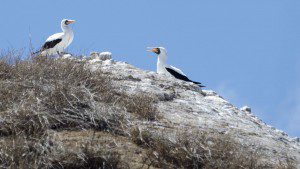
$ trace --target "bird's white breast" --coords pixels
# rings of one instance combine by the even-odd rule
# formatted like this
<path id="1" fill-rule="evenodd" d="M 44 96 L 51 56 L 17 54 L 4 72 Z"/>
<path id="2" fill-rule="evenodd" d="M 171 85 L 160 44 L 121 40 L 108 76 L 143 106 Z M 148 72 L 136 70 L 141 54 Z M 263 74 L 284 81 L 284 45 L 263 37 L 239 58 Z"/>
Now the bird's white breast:
<path id="1" fill-rule="evenodd" d="M 158 74 L 162 74 L 169 75 L 169 74 L 166 69 L 166 65 L 160 62 L 157 62 L 157 72 Z"/>

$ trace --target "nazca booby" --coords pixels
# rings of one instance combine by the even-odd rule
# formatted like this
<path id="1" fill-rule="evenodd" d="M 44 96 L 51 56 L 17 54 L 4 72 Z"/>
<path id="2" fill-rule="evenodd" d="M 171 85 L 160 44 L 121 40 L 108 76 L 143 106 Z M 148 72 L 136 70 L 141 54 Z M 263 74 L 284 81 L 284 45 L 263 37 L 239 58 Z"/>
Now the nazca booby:
<path id="1" fill-rule="evenodd" d="M 188 78 L 181 70 L 173 66 L 169 65 L 168 66 L 166 62 L 167 58 L 167 52 L 165 48 L 163 47 L 148 47 L 148 52 L 152 52 L 156 53 L 158 57 L 157 62 L 157 73 L 160 74 L 170 75 L 176 78 L 184 81 L 191 82 L 195 84 L 199 85 L 199 87 L 206 87 L 199 82 L 193 81 Z"/>
<path id="2" fill-rule="evenodd" d="M 75 22 L 75 20 L 63 19 L 61 22 L 61 28 L 63 32 L 54 34 L 48 37 L 44 44 L 41 48 L 39 52 L 41 52 L 41 55 L 50 55 L 59 54 L 63 53 L 66 48 L 72 43 L 74 37 L 73 30 L 68 25 Z"/>

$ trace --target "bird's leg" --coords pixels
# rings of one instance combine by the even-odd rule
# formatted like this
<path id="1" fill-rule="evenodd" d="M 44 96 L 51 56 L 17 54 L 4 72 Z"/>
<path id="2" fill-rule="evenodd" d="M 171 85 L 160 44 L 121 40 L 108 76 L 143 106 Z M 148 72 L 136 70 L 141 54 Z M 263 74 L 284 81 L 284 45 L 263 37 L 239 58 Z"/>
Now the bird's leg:
<path id="1" fill-rule="evenodd" d="M 64 54 L 58 51 L 57 52 L 58 56 L 60 57 L 64 56 L 62 55 Z"/>
<path id="2" fill-rule="evenodd" d="M 68 54 L 70 53 L 65 52 L 65 48 L 64 47 L 61 53 L 63 55 Z"/>

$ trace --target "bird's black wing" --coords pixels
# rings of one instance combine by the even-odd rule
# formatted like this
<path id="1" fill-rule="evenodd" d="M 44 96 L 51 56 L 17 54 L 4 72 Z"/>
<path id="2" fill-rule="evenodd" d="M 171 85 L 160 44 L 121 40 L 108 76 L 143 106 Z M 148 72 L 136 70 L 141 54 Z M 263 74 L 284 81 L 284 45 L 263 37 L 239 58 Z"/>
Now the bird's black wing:
<path id="1" fill-rule="evenodd" d="M 170 68 L 166 67 L 165 67 L 168 72 L 173 76 L 178 79 L 189 82 L 191 82 L 200 86 L 201 87 L 206 87 L 202 85 L 201 84 L 200 82 L 196 82 L 191 80 L 186 76 L 182 74 L 181 74 L 174 70 Z"/>
<path id="2" fill-rule="evenodd" d="M 192 81 L 187 77 L 185 75 L 181 74 L 174 70 L 170 68 L 166 67 L 165 67 L 168 72 L 176 78 L 182 80 L 190 82 Z"/>
<path id="3" fill-rule="evenodd" d="M 45 42 L 44 46 L 43 44 L 41 51 L 42 50 L 50 49 L 54 47 L 63 40 L 60 38 L 58 39 L 57 39 L 50 41 Z"/>

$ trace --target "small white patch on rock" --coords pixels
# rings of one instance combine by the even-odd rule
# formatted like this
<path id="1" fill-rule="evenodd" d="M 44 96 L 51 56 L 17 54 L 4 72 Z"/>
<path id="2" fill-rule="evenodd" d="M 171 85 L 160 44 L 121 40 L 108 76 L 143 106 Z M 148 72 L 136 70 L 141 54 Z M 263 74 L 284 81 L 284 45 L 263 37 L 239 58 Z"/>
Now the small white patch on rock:
<path id="1" fill-rule="evenodd" d="M 96 52 L 91 52 L 90 54 L 90 58 L 91 58 L 89 62 L 92 64 L 95 63 L 100 62 L 101 64 L 101 61 L 103 65 L 112 65 L 110 64 L 114 63 L 111 58 L 112 58 L 112 53 L 110 52 L 100 52 L 102 53 Z"/>
<path id="2" fill-rule="evenodd" d="M 112 53 L 110 52 L 101 52 L 99 55 L 101 60 L 107 60 L 112 59 Z"/>
<path id="3" fill-rule="evenodd" d="M 90 54 L 90 58 L 93 60 L 94 59 L 100 59 L 99 54 L 99 52 L 91 52 Z"/>
<path id="4" fill-rule="evenodd" d="M 102 65 L 106 66 L 111 65 L 115 63 L 112 59 L 108 59 L 110 60 L 104 60 L 102 63 Z"/>
<path id="5" fill-rule="evenodd" d="M 73 59 L 71 54 L 65 54 L 61 57 L 64 59 Z"/>
<path id="6" fill-rule="evenodd" d="M 91 51 L 90 56 L 93 61 L 95 59 L 105 61 L 103 60 L 108 60 L 112 58 L 112 53 L 110 52 L 100 52 L 102 53 L 96 52 L 92 52 Z"/>
<path id="7" fill-rule="evenodd" d="M 242 111 L 243 111 L 251 113 L 251 108 L 248 106 L 243 106 L 243 107 L 239 109 Z"/>

